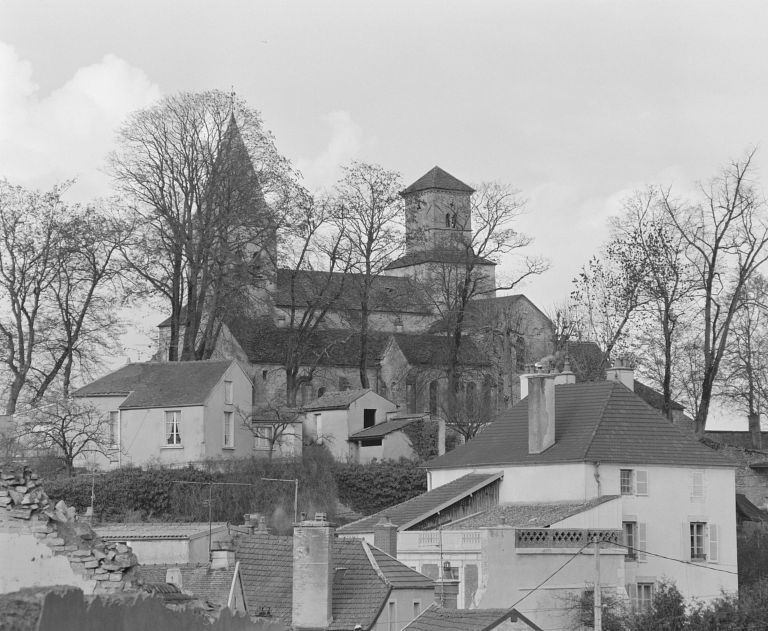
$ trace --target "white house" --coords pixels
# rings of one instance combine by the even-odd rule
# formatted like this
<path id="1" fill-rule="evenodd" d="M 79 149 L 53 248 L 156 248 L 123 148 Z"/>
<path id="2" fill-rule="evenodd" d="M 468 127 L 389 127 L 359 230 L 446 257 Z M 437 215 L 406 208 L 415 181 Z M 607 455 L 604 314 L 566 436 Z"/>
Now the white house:
<path id="1" fill-rule="evenodd" d="M 572 373 L 526 375 L 522 388 L 529 396 L 499 416 L 475 439 L 428 463 L 428 491 L 425 495 L 339 529 L 342 534 L 371 537 L 377 520 L 386 513 L 399 528 L 397 558 L 424 571 L 423 562 L 435 563 L 435 554 L 425 544 L 419 554 L 419 537 L 424 542 L 436 528 L 442 529 L 441 555 L 444 560 L 454 558 L 459 566 L 464 606 L 499 607 L 512 603 L 535 587 L 541 568 L 552 563 L 550 541 L 572 536 L 568 532 L 622 531 L 623 561 L 606 581 L 620 584 L 640 607 L 651 598 L 656 583 L 665 578 L 673 580 L 685 597 L 706 600 L 737 589 L 736 531 L 734 463 L 700 443 L 662 417 L 627 386 L 633 383 L 631 369 L 609 370 L 609 381 L 575 384 Z M 501 557 L 520 560 L 520 548 L 530 547 L 533 539 L 544 541 L 513 580 L 490 580 Z M 517 608 L 538 624 L 550 623 L 551 611 L 563 605 L 546 602 L 546 590 L 528 598 Z M 492 532 L 503 532 L 515 530 L 506 551 Z M 582 575 L 582 589 L 592 576 Z M 466 575 L 464 565 L 476 566 Z M 579 584 L 571 577 L 571 589 Z M 474 585 L 466 587 L 474 574 Z"/>
<path id="2" fill-rule="evenodd" d="M 244 457 L 254 454 L 254 436 L 244 422 L 251 412 L 252 388 L 250 380 L 236 361 L 198 361 L 194 362 L 165 362 L 131 363 L 77 390 L 73 395 L 97 407 L 110 417 L 110 439 L 114 447 L 109 461 L 105 458 L 102 464 L 106 466 L 142 465 L 153 463 L 168 465 L 181 465 L 213 458 Z"/>

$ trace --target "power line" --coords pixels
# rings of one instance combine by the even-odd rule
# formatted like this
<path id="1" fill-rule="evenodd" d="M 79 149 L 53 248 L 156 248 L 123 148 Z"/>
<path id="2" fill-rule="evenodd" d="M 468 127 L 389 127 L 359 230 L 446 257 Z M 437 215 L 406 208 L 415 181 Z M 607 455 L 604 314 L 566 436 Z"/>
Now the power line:
<path id="1" fill-rule="evenodd" d="M 652 556 L 699 568 L 738 576 L 738 572 L 736 572 L 722 568 L 713 567 L 708 565 L 667 556 L 642 549 L 622 543 L 613 541 L 612 544 L 625 548 L 631 551 L 643 553 Z"/>

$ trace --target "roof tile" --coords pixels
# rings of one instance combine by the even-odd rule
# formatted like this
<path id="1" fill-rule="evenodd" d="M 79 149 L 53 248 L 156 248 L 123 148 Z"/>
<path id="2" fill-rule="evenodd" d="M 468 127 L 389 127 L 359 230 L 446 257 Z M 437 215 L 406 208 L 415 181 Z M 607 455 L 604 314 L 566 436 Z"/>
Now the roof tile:
<path id="1" fill-rule="evenodd" d="M 475 191 L 470 187 L 438 166 L 435 166 L 409 186 L 403 190 L 401 194 L 407 194 L 426 190 L 435 189 L 457 191 L 471 193 Z"/>

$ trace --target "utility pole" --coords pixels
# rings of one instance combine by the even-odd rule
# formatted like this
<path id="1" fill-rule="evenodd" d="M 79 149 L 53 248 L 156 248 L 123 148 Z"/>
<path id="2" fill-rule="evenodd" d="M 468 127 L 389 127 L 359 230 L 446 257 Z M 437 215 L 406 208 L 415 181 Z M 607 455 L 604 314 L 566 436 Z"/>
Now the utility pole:
<path id="1" fill-rule="evenodd" d="M 599 535 L 595 534 L 594 539 L 594 553 L 595 565 L 594 588 L 594 631 L 602 631 L 602 606 L 601 597 L 600 574 L 600 540 Z"/>

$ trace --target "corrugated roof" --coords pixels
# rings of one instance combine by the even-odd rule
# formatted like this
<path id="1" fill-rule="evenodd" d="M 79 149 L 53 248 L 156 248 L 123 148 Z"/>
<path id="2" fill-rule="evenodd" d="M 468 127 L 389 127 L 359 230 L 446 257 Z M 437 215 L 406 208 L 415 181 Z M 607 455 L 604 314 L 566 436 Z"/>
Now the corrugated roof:
<path id="1" fill-rule="evenodd" d="M 128 522 L 126 523 L 105 523 L 93 526 L 94 531 L 102 538 L 106 540 L 123 540 L 128 539 L 132 540 L 149 539 L 187 539 L 199 536 L 207 536 L 209 532 L 209 522 Z M 210 526 L 214 534 L 226 529 L 226 522 L 213 522 Z"/>
<path id="2" fill-rule="evenodd" d="M 216 385 L 233 362 L 227 361 L 152 362 L 128 364 L 117 370 L 75 391 L 74 396 L 78 397 L 115 395 L 128 395 L 120 405 L 120 409 L 200 405 L 204 404 L 212 389 Z"/>
<path id="3" fill-rule="evenodd" d="M 390 593 L 390 587 L 432 590 L 432 581 L 375 548 L 369 547 L 379 569 L 387 581 L 382 580 L 369 559 L 362 540 L 341 538 L 334 541 L 334 550 L 333 621 L 328 628 L 333 631 L 352 631 L 357 623 L 368 630 L 376 619 Z M 263 533 L 240 537 L 237 543 L 237 557 L 241 564 L 241 574 L 250 611 L 257 611 L 262 607 L 268 607 L 273 614 L 290 625 L 292 608 L 293 537 L 280 537 Z"/>
<path id="4" fill-rule="evenodd" d="M 618 382 L 610 381 L 555 386 L 555 411 L 556 419 L 555 444 L 540 454 L 528 454 L 528 398 L 498 415 L 481 434 L 467 443 L 427 463 L 427 468 L 444 468 L 561 463 L 566 462 L 611 462 L 632 464 L 694 466 L 719 466 L 734 467 L 734 463 L 677 428 L 634 393 Z"/>
<path id="5" fill-rule="evenodd" d="M 435 513 L 501 478 L 503 474 L 498 472 L 487 474 L 469 474 L 404 502 L 340 527 L 338 531 L 346 535 L 351 534 L 360 534 L 374 532 L 375 526 L 382 517 L 387 516 L 401 531 Z"/>
<path id="6" fill-rule="evenodd" d="M 370 427 L 364 429 L 350 436 L 348 440 L 360 440 L 372 438 L 379 438 L 396 431 L 400 430 L 415 421 L 423 419 L 421 417 L 412 417 L 408 418 L 395 419 L 381 423 L 376 424 Z"/>
<path id="7" fill-rule="evenodd" d="M 192 595 L 197 598 L 208 600 L 222 607 L 226 606 L 233 580 L 235 567 L 210 570 L 209 564 L 153 564 L 139 566 L 139 576 L 144 583 L 157 585 L 166 583 L 167 571 L 172 568 L 176 568 L 180 570 L 182 582 L 181 590 Z"/>
<path id="8" fill-rule="evenodd" d="M 506 621 L 521 622 L 534 631 L 543 631 L 539 627 L 514 609 L 476 609 L 472 610 L 443 608 L 433 604 L 405 627 L 402 631 L 491 631 Z"/>
<path id="9" fill-rule="evenodd" d="M 574 515 L 584 512 L 604 503 L 617 499 L 619 495 L 607 495 L 583 502 L 520 503 L 499 505 L 480 513 L 456 520 L 443 527 L 444 529 L 465 530 L 503 525 L 512 527 L 529 528 L 545 528 Z"/>
<path id="10" fill-rule="evenodd" d="M 400 193 L 404 195 L 426 190 L 435 189 L 465 192 L 470 193 L 474 192 L 474 189 L 467 185 L 438 166 L 435 166 Z"/>
<path id="11" fill-rule="evenodd" d="M 351 389 L 341 391 L 329 392 L 324 394 L 320 397 L 306 404 L 302 409 L 308 411 L 319 410 L 346 409 L 355 401 L 366 394 L 373 391 L 369 389 Z"/>

